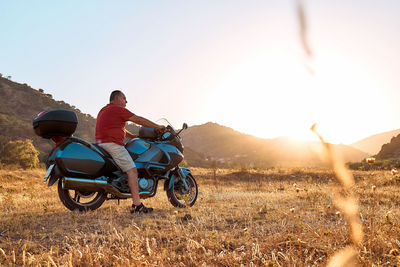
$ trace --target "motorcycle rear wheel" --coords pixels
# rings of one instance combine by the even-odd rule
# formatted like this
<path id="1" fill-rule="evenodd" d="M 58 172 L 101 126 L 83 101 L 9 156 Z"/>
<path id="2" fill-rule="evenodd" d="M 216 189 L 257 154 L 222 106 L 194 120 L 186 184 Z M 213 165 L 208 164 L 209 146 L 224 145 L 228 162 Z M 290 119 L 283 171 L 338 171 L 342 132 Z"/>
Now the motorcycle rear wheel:
<path id="1" fill-rule="evenodd" d="M 197 199 L 198 193 L 198 187 L 196 182 L 194 178 L 191 174 L 187 174 L 186 180 L 188 183 L 189 189 L 185 190 L 181 180 L 179 180 L 175 181 L 171 188 L 167 190 L 167 195 L 168 199 L 173 206 L 181 208 L 184 207 L 190 207 L 194 205 Z"/>
<path id="2" fill-rule="evenodd" d="M 106 199 L 106 195 L 102 192 L 84 192 L 76 190 L 70 190 L 62 188 L 62 179 L 59 179 L 58 188 L 58 194 L 61 201 L 65 207 L 72 211 L 75 210 L 83 211 L 94 210 L 98 208 L 103 204 Z"/>

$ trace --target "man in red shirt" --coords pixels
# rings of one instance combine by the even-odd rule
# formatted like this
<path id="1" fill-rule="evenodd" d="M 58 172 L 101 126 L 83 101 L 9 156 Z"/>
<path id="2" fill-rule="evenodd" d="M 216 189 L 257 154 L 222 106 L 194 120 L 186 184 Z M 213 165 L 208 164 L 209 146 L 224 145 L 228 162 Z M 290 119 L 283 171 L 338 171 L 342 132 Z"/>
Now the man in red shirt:
<path id="1" fill-rule="evenodd" d="M 155 128 L 161 131 L 164 131 L 165 127 L 154 123 L 142 117 L 136 115 L 125 108 L 127 103 L 125 95 L 121 91 L 117 90 L 111 93 L 110 98 L 110 103 L 101 109 L 97 117 L 95 135 L 96 143 L 106 150 L 110 154 L 121 169 L 128 174 L 128 183 L 132 196 L 133 203 L 132 206 L 131 213 L 147 213 L 152 211 L 153 209 L 144 206 L 139 197 L 138 174 L 136 167 L 130 155 L 124 146 L 124 137 L 133 138 L 137 137 L 125 129 L 126 122 L 130 121 L 143 126 L 151 128 Z"/>

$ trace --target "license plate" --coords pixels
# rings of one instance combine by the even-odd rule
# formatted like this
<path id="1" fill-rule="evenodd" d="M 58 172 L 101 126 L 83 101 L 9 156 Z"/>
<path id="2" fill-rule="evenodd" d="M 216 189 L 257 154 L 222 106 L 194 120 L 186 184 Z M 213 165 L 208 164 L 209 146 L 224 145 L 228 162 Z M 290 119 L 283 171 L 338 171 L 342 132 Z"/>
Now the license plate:
<path id="1" fill-rule="evenodd" d="M 45 174 L 43 182 L 46 182 L 50 176 L 51 173 L 55 165 L 56 164 L 52 164 L 52 166 L 51 164 L 47 170 L 46 174 Z"/>

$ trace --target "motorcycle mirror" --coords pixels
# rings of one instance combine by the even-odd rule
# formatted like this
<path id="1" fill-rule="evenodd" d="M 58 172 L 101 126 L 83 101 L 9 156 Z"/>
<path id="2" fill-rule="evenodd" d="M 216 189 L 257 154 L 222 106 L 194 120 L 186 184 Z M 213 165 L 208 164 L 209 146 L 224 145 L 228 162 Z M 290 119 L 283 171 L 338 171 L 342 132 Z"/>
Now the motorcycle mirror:
<path id="1" fill-rule="evenodd" d="M 187 129 L 188 127 L 189 126 L 185 123 L 183 123 L 182 129 Z"/>

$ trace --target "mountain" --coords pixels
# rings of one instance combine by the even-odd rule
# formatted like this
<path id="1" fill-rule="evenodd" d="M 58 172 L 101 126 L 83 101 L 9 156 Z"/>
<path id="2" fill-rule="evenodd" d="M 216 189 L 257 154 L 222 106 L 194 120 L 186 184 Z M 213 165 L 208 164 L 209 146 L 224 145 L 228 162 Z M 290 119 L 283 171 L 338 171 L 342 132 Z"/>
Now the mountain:
<path id="1" fill-rule="evenodd" d="M 26 84 L 22 84 L 0 77 L 0 152 L 5 143 L 11 140 L 24 139 L 32 139 L 35 146 L 40 153 L 38 158 L 43 162 L 54 145 L 51 141 L 36 136 L 32 127 L 32 120 L 40 111 L 51 109 L 63 109 L 72 110 L 77 114 L 78 120 L 77 130 L 73 135 L 91 142 L 94 142 L 94 133 L 96 121 L 91 115 L 82 113 L 79 109 L 63 101 L 55 101 L 50 94 L 46 94 L 43 89 L 35 90 Z M 137 127 L 131 125 L 129 130 L 136 131 Z"/>
<path id="2" fill-rule="evenodd" d="M 228 127 L 215 123 L 210 122 L 205 124 L 190 127 L 185 131 L 181 133 L 184 145 L 206 156 L 205 161 L 208 162 L 216 161 L 218 165 L 227 166 L 241 166 L 245 165 L 266 166 L 316 166 L 325 164 L 319 155 L 322 153 L 322 145 L 318 142 L 305 142 L 295 141 L 286 137 L 281 137 L 273 139 L 265 139 L 256 137 L 238 132 Z M 368 154 L 352 147 L 344 145 L 334 145 L 336 149 L 342 156 L 345 161 L 359 161 L 368 156 Z"/>
<path id="3" fill-rule="evenodd" d="M 321 144 L 317 142 L 297 142 L 285 137 L 270 139 L 264 139 L 241 133 L 228 127 L 213 123 L 208 123 L 201 125 L 193 126 L 182 132 L 183 141 L 185 146 L 185 159 L 188 164 L 194 166 L 212 166 L 216 164 L 220 166 L 314 166 L 323 164 L 318 155 L 322 150 Z M 0 77 L 0 151 L 5 143 L 11 140 L 22 139 L 32 139 L 35 146 L 40 152 L 39 157 L 42 162 L 46 158 L 53 145 L 51 141 L 36 136 L 32 128 L 32 120 L 40 111 L 51 109 L 63 109 L 72 110 L 77 114 L 79 123 L 74 135 L 90 142 L 94 142 L 94 133 L 96 120 L 88 114 L 84 114 L 78 109 L 63 101 L 55 101 L 50 94 L 46 94 L 42 89 L 35 90 L 26 84 L 22 84 Z M 348 146 L 336 145 L 337 149 L 342 152 L 345 161 L 359 161 L 367 156 L 367 154 Z M 137 132 L 138 127 L 133 124 L 126 127 L 132 132 Z"/>
<path id="4" fill-rule="evenodd" d="M 351 146 L 358 149 L 362 151 L 364 151 L 372 155 L 376 155 L 381 149 L 382 145 L 383 145 L 390 142 L 391 138 L 400 134 L 400 129 L 399 129 L 391 131 L 385 132 L 368 137 L 354 143 L 349 146 Z"/>
<path id="5" fill-rule="evenodd" d="M 400 134 L 395 137 L 391 138 L 390 142 L 386 144 L 384 144 L 379 152 L 376 156 L 377 160 L 392 159 L 400 158 Z"/>

